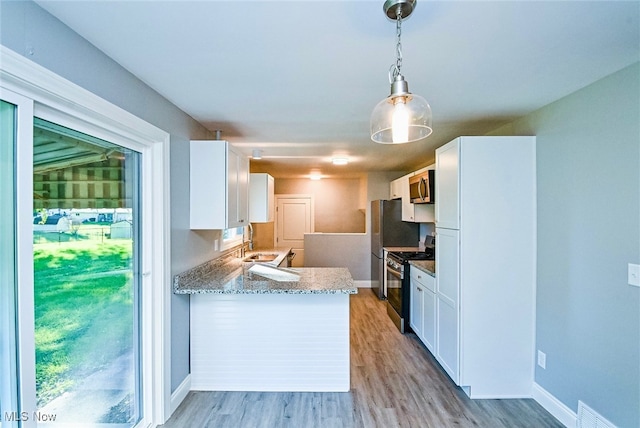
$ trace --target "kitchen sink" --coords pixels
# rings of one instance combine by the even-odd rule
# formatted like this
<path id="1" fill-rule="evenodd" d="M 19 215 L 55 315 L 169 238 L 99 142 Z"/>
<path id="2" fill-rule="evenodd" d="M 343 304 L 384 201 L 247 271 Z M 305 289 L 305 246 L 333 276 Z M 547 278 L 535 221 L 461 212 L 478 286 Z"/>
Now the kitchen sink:
<path id="1" fill-rule="evenodd" d="M 277 254 L 272 254 L 256 253 L 258 254 L 253 254 L 243 259 L 244 262 L 270 262 L 275 260 L 279 255 Z"/>

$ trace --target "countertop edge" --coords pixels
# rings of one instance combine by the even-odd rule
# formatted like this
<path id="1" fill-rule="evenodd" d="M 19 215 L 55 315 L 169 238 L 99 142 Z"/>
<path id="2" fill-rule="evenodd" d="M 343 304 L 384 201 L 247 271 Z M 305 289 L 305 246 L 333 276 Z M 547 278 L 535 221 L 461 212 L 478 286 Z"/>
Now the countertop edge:
<path id="1" fill-rule="evenodd" d="M 415 266 L 418 269 L 431 276 L 435 278 L 436 277 L 435 268 L 435 261 L 417 260 L 410 260 L 409 262 L 411 266 Z"/>
<path id="2" fill-rule="evenodd" d="M 210 289 L 189 290 L 185 289 L 177 291 L 174 291 L 174 294 L 183 295 L 197 295 L 208 294 L 231 295 L 269 294 L 305 294 L 310 295 L 333 294 L 358 294 L 357 286 L 352 288 L 337 289 L 315 290 L 292 289 L 278 290 L 274 289 L 264 290 L 232 290 Z"/>

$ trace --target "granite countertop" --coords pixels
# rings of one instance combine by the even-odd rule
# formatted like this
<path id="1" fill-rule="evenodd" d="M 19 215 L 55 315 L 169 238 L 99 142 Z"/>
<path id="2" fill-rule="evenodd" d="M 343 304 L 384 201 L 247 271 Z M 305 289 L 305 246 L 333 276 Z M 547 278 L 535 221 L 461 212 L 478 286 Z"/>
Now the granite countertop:
<path id="1" fill-rule="evenodd" d="M 434 277 L 436 276 L 435 271 L 436 273 L 435 266 L 435 261 L 433 260 L 413 260 L 409 261 L 410 265 L 414 266 L 424 272 Z"/>
<path id="2" fill-rule="evenodd" d="M 175 276 L 173 282 L 174 294 L 203 294 L 207 293 L 220 294 L 356 294 L 357 290 L 348 268 L 277 268 L 277 259 L 272 262 L 264 263 L 243 262 L 242 258 L 229 256 L 225 258 L 212 260 Z M 253 253 L 284 253 L 285 258 L 291 249 L 257 250 L 244 256 L 248 257 Z"/>

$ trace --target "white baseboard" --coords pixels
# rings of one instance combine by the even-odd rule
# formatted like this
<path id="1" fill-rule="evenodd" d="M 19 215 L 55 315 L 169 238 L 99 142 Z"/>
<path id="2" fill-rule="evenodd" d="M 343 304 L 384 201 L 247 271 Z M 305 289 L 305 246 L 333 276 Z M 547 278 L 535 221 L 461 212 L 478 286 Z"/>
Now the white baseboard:
<path id="1" fill-rule="evenodd" d="M 171 395 L 170 407 L 171 405 L 170 413 L 173 414 L 178 407 L 186 397 L 190 391 L 191 387 L 191 376 L 189 373 L 182 382 Z"/>
<path id="2" fill-rule="evenodd" d="M 569 428 L 575 428 L 577 425 L 577 414 L 560 401 L 554 396 L 539 385 L 534 382 L 533 386 L 532 395 L 536 402 L 537 402 L 557 419 L 564 425 Z"/>
<path id="3" fill-rule="evenodd" d="M 354 280 L 354 285 L 358 288 L 371 288 L 371 281 L 369 280 Z"/>

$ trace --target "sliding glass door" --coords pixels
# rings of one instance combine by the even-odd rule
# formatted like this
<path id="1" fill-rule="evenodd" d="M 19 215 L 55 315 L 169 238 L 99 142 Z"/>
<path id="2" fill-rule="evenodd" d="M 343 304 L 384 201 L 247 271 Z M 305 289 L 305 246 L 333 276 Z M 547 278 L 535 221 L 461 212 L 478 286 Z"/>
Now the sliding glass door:
<path id="1" fill-rule="evenodd" d="M 32 146 L 25 152 L 32 155 L 32 165 L 24 169 L 32 174 L 31 180 L 22 180 L 22 187 L 32 184 L 31 196 L 20 200 L 32 200 L 33 207 L 28 211 L 18 209 L 18 105 L 2 100 L 0 106 L 0 271 L 0 427 L 77 425 L 133 427 L 142 419 L 141 370 L 140 175 L 141 153 L 28 114 L 22 114 L 22 129 L 31 124 Z M 19 276 L 18 252 L 33 264 L 23 270 L 28 274 Z M 18 233 L 17 216 L 27 217 L 21 223 L 30 227 Z"/>
<path id="2" fill-rule="evenodd" d="M 163 424 L 170 411 L 170 358 L 168 318 L 170 296 L 168 174 L 169 134 L 0 46 L 0 424 L 0 428 L 66 427 L 81 426 L 130 428 Z"/>
<path id="3" fill-rule="evenodd" d="M 15 160 L 17 109 L 16 105 L 5 101 L 0 101 L 0 197 L 3 202 L 0 205 L 0 272 L 0 427 L 9 427 L 18 423 L 6 419 L 18 419 L 21 410 L 18 406 L 17 364 L 18 355 L 16 342 L 17 332 L 17 297 L 16 250 L 15 246 L 16 238 L 15 203 Z"/>
<path id="4" fill-rule="evenodd" d="M 33 133 L 33 250 L 36 383 L 37 409 L 40 418 L 58 426 L 66 426 L 71 423 L 132 427 L 140 420 L 140 249 L 139 244 L 140 182 L 139 177 L 140 153 L 67 127 L 36 118 Z"/>

